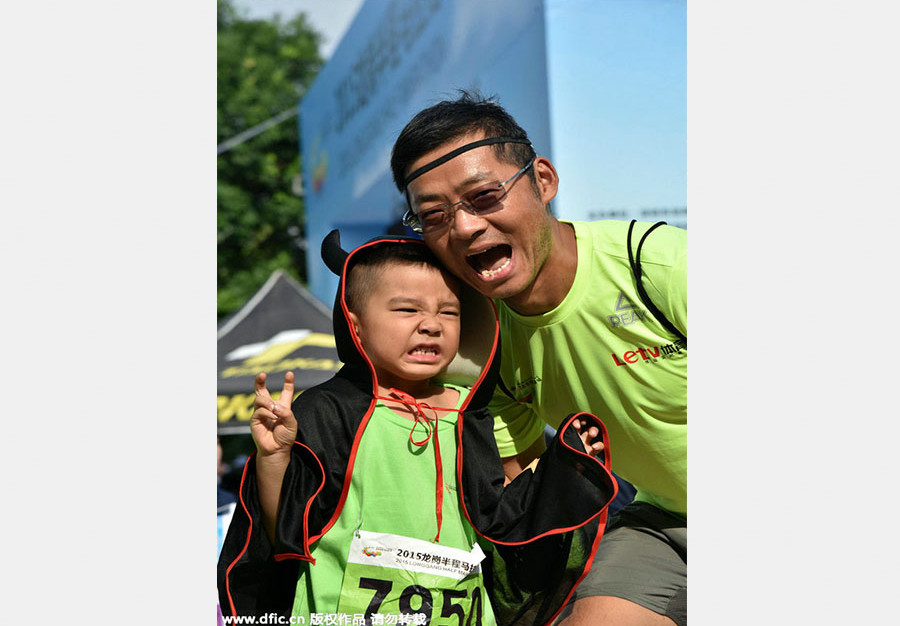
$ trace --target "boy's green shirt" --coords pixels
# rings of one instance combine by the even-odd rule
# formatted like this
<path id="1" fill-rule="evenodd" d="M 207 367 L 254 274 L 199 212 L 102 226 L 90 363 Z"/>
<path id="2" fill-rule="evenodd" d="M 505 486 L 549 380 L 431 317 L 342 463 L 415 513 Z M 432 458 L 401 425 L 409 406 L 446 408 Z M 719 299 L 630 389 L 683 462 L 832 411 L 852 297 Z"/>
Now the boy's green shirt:
<path id="1" fill-rule="evenodd" d="M 306 616 L 313 613 L 357 615 L 365 613 L 374 599 L 378 604 L 377 614 L 398 615 L 402 612 L 419 612 L 425 599 L 430 599 L 432 624 L 442 616 L 456 616 L 461 609 L 467 620 L 472 613 L 481 614 L 481 624 L 495 625 L 494 615 L 485 592 L 480 568 L 460 579 L 458 574 L 478 560 L 481 548 L 474 548 L 477 535 L 462 513 L 457 494 L 456 456 L 457 450 L 455 431 L 458 413 L 450 413 L 439 420 L 438 432 L 444 486 L 440 540 L 436 543 L 436 468 L 433 436 L 424 447 L 409 442 L 414 423 L 378 403 L 359 444 L 346 503 L 335 525 L 311 548 L 316 566 L 305 565 L 297 586 L 293 614 Z M 422 425 L 416 425 L 412 440 L 422 441 L 428 435 Z M 468 394 L 468 389 L 448 384 L 460 392 L 458 409 Z M 395 558 L 407 565 L 400 567 L 384 566 Z M 457 577 L 439 574 L 443 571 L 457 572 Z"/>

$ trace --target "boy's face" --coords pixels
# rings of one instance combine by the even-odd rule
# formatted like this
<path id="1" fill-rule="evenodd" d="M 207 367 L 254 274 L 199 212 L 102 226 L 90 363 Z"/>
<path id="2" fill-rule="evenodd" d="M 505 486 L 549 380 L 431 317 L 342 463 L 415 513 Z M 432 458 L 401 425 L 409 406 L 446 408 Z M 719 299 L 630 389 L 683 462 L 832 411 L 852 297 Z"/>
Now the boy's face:
<path id="1" fill-rule="evenodd" d="M 409 383 L 420 382 L 426 383 L 448 365 L 457 352 L 460 332 L 460 314 L 459 287 L 455 280 L 432 266 L 402 263 L 389 263 L 373 276 L 376 282 L 370 296 L 350 316 L 365 351 L 375 368 L 380 386 L 386 389 L 392 386 L 408 392 Z"/>

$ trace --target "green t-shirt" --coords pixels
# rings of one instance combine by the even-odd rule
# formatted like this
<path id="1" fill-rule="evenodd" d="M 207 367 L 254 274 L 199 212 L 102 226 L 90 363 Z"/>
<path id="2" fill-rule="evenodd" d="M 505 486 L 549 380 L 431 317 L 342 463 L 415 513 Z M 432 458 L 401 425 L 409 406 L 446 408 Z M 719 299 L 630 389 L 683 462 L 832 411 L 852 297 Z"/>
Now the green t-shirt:
<path id="1" fill-rule="evenodd" d="M 443 472 L 442 520 L 439 543 L 432 542 L 437 531 L 436 498 L 436 467 L 433 435 L 426 445 L 418 446 L 409 441 L 414 422 L 399 416 L 379 402 L 360 440 L 346 502 L 336 523 L 311 549 L 316 565 L 303 564 L 292 614 L 309 616 L 313 614 L 359 616 L 370 610 L 375 614 L 390 615 L 425 613 L 430 624 L 441 618 L 454 622 L 461 614 L 464 624 L 474 612 L 471 624 L 495 625 L 495 619 L 483 585 L 475 531 L 464 517 L 457 495 L 456 455 L 457 447 L 455 432 L 458 414 L 453 412 L 439 419 L 438 433 Z M 421 442 L 428 434 L 419 423 L 411 438 Z M 447 384 L 460 392 L 459 408 L 470 390 Z"/>
<path id="2" fill-rule="evenodd" d="M 612 470 L 636 486 L 637 498 L 686 517 L 687 379 L 686 347 L 659 324 L 643 306 L 635 288 L 626 245 L 628 221 L 603 221 L 574 223 L 578 258 L 575 280 L 564 301 L 546 314 L 522 317 L 498 300 L 502 347 L 501 378 L 519 403 L 513 401 L 498 388 L 490 408 L 496 417 L 495 434 L 502 458 L 522 452 L 542 434 L 545 423 L 555 428 L 572 412 L 585 411 L 598 416 L 608 428 Z M 640 252 L 644 285 L 653 303 L 686 335 L 687 328 L 686 281 L 686 230 L 662 225 L 649 235 Z M 632 236 L 632 250 L 636 248 L 649 223 L 637 223 Z"/>

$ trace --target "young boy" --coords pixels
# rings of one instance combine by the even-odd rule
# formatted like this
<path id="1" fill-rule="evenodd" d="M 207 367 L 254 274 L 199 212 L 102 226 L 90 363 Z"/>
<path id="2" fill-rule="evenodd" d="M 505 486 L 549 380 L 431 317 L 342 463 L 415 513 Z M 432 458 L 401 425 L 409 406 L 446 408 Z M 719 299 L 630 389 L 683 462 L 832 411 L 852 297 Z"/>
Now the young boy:
<path id="1" fill-rule="evenodd" d="M 561 440 L 537 471 L 503 489 L 503 471 L 491 432 L 493 421 L 484 406 L 492 391 L 497 340 L 495 313 L 444 270 L 421 241 L 397 239 L 372 241 L 346 256 L 334 239 L 322 246 L 326 262 L 342 278 L 335 304 L 335 337 L 344 367 L 332 380 L 306 391 L 293 404 L 293 374 L 288 372 L 278 401 L 269 396 L 264 372 L 255 379 L 257 398 L 250 428 L 258 450 L 242 479 L 241 502 L 245 523 L 233 521 L 220 564 L 220 595 L 223 612 L 231 615 L 278 613 L 326 623 L 423 623 L 456 617 L 460 624 L 498 624 L 491 595 L 504 604 L 523 602 L 533 621 L 549 621 L 583 569 L 584 555 L 571 556 L 570 543 L 558 540 L 577 527 L 593 545 L 616 487 L 603 463 L 595 457 L 603 451 L 602 425 L 592 415 L 571 416 L 568 443 Z M 550 492 L 541 484 L 558 484 L 561 476 L 588 489 L 588 499 L 573 489 Z M 460 348 L 464 301 L 475 341 Z M 454 363 L 469 366 L 469 378 L 451 382 Z M 486 559 L 478 535 L 496 543 L 499 552 Z"/>

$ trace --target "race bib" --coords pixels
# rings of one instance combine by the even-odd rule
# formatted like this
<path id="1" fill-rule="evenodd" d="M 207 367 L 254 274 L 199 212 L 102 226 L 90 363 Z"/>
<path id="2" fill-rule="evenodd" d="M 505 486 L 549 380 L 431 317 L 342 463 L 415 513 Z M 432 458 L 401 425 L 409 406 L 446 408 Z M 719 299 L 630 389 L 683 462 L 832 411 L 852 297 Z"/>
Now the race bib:
<path id="1" fill-rule="evenodd" d="M 496 623 L 484 592 L 480 563 L 486 557 L 477 542 L 471 552 L 412 538 L 389 534 L 360 531 L 354 534 L 348 557 L 348 564 L 344 575 L 338 612 L 347 615 L 365 615 L 366 623 L 381 624 L 430 624 L 440 619 L 440 624 L 455 626 L 489 626 Z"/>

